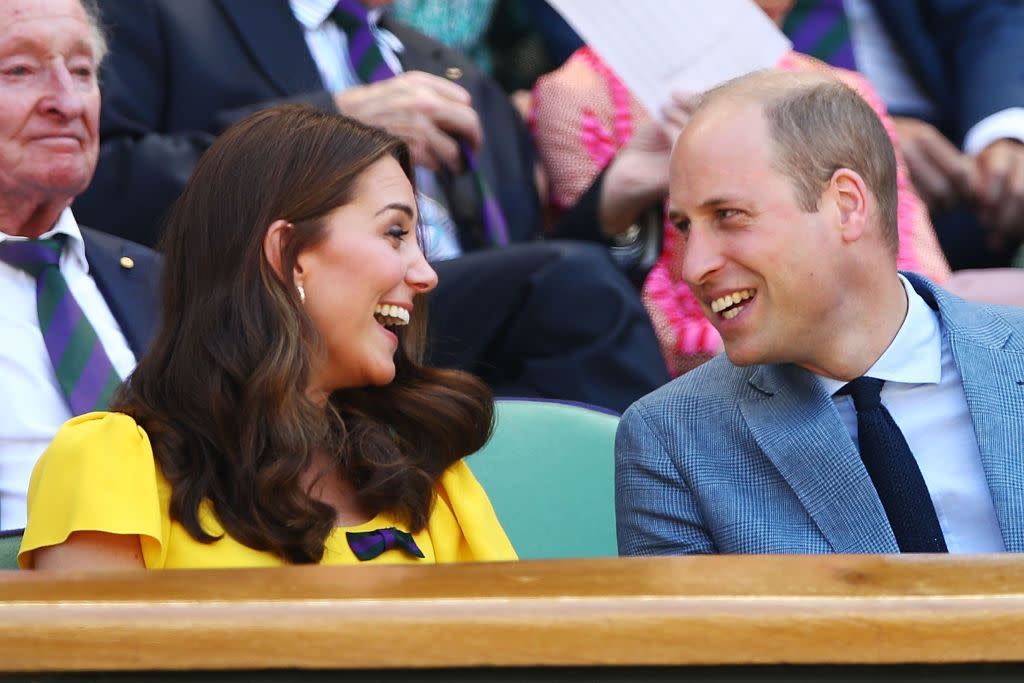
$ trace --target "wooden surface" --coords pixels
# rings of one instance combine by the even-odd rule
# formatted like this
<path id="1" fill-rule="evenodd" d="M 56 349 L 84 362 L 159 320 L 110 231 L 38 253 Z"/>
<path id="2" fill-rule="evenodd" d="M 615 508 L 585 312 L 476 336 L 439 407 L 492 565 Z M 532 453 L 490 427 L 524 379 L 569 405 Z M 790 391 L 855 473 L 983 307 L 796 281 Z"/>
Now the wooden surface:
<path id="1" fill-rule="evenodd" d="M 592 666 L 1024 662 L 1024 556 L 751 556 L 564 560 L 420 567 L 295 567 L 279 569 L 100 572 L 0 572 L 0 671 L 330 669 Z"/>

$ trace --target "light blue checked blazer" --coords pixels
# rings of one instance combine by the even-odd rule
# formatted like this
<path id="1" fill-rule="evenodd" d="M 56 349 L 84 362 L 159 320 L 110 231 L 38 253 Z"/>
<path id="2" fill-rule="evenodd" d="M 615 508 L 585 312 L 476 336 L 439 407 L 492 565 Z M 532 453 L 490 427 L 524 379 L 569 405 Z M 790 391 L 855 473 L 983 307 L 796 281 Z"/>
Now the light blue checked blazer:
<path id="1" fill-rule="evenodd" d="M 833 402 L 811 373 L 793 365 L 734 367 L 723 354 L 634 403 L 621 418 L 616 437 L 616 505 L 619 553 L 625 555 L 701 553 L 877 553 L 899 552 L 879 498 Z M 904 273 L 924 299 L 939 312 L 945 336 L 963 379 L 966 397 L 1005 545 L 1009 551 L 1024 551 L 1024 309 L 967 303 L 913 273 Z"/>

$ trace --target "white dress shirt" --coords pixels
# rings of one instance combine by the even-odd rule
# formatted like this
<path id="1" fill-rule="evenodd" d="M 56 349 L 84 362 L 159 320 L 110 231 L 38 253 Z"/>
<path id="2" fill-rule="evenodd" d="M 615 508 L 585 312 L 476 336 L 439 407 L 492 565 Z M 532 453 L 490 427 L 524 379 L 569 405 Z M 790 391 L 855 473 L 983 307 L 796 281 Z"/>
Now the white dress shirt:
<path id="1" fill-rule="evenodd" d="M 39 327 L 36 303 L 36 281 L 33 276 L 4 262 L 0 262 L 0 337 L 0 475 L 0 529 L 24 527 L 26 520 L 26 495 L 32 470 L 36 461 L 62 424 L 73 416 L 60 388 Z M 71 292 L 98 335 L 115 370 L 123 379 L 134 369 L 136 360 L 119 326 L 89 273 L 82 236 L 70 209 L 65 209 L 54 228 L 40 237 L 64 234 L 68 236 L 59 264 Z M 0 241 L 21 239 L 0 232 Z"/>
<path id="2" fill-rule="evenodd" d="M 844 0 L 844 9 L 847 15 L 857 67 L 877 91 L 889 110 L 912 113 L 916 116 L 935 118 L 936 105 L 911 75 L 911 71 L 878 17 L 871 0 Z M 1008 138 L 1024 141 L 1024 107 L 1013 107 L 994 113 L 978 122 L 967 131 L 962 148 L 967 155 L 975 155 L 997 139 Z"/>
<path id="3" fill-rule="evenodd" d="M 939 317 L 916 292 L 906 278 L 900 277 L 908 296 L 908 311 L 905 320 L 893 342 L 865 375 L 885 380 L 880 398 L 901 430 L 920 469 L 931 498 L 950 553 L 1000 552 L 1005 549 L 967 404 L 960 373 L 956 367 L 949 344 L 943 339 Z M 850 395 L 834 395 L 846 382 L 818 376 L 818 380 L 833 397 L 840 415 L 854 442 L 858 444 L 856 411 Z"/>

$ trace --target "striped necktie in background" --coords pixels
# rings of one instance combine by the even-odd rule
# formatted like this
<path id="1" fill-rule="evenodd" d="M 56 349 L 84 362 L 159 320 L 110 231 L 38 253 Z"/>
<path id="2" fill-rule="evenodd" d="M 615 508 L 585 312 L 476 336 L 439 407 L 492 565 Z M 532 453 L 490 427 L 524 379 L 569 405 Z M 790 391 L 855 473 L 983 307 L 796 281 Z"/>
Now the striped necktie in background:
<path id="1" fill-rule="evenodd" d="M 848 21 L 845 12 L 842 0 L 798 0 L 784 21 L 783 31 L 793 43 L 794 50 L 817 58 L 834 66 L 856 71 L 856 66 Z"/>
<path id="2" fill-rule="evenodd" d="M 347 36 L 350 61 L 358 77 L 365 83 L 373 83 L 391 77 L 394 73 L 384 59 L 372 31 L 366 7 L 358 0 L 340 0 L 330 16 Z M 489 242 L 493 245 L 499 246 L 508 244 L 507 227 L 499 203 L 483 176 L 474 153 L 464 141 L 459 140 L 459 144 L 465 158 L 467 166 L 479 191 L 483 205 L 483 219 Z"/>
<path id="3" fill-rule="evenodd" d="M 106 409 L 114 391 L 121 382 L 92 326 L 75 300 L 58 265 L 65 236 L 59 235 L 53 238 L 38 240 L 7 240 L 0 244 L 0 260 L 31 274 L 36 280 L 37 310 L 40 329 L 60 386 L 74 415 Z"/>

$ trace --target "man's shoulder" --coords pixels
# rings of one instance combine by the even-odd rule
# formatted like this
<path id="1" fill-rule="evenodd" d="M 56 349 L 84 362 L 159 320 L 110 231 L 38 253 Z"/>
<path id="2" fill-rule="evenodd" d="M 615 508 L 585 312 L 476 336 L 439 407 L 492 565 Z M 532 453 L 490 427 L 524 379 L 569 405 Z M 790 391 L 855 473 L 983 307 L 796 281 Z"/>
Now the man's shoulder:
<path id="1" fill-rule="evenodd" d="M 91 260 L 95 255 L 100 254 L 120 258 L 126 256 L 133 259 L 141 259 L 147 262 L 159 262 L 160 258 L 159 254 L 150 248 L 135 242 L 98 230 L 83 226 L 79 226 L 86 249 L 87 258 Z"/>
<path id="2" fill-rule="evenodd" d="M 469 56 L 455 48 L 446 45 L 411 26 L 386 15 L 381 22 L 381 26 L 393 34 L 403 45 L 403 55 L 400 59 L 406 69 L 410 68 L 435 71 L 439 75 L 459 79 L 470 77 L 474 79 L 485 77 Z M 461 73 L 457 78 L 449 71 L 450 67 L 457 67 Z"/>
<path id="3" fill-rule="evenodd" d="M 1015 337 L 1024 331 L 1024 307 L 982 303 L 965 300 L 941 287 L 925 277 L 911 273 L 904 273 L 916 290 L 930 306 L 937 310 L 944 327 L 953 335 L 969 338 L 980 344 L 985 344 L 987 339 L 998 345 L 1002 345 L 1006 339 L 1007 333 L 1015 333 Z M 1024 347 L 1024 336 L 1017 338 L 1017 343 Z"/>
<path id="4" fill-rule="evenodd" d="M 749 381 L 759 366 L 739 367 L 731 364 L 724 352 L 671 381 L 635 402 L 632 407 L 641 412 L 655 414 L 666 412 L 676 414 L 704 414 L 734 407 L 738 398 L 746 395 L 752 390 Z"/>

